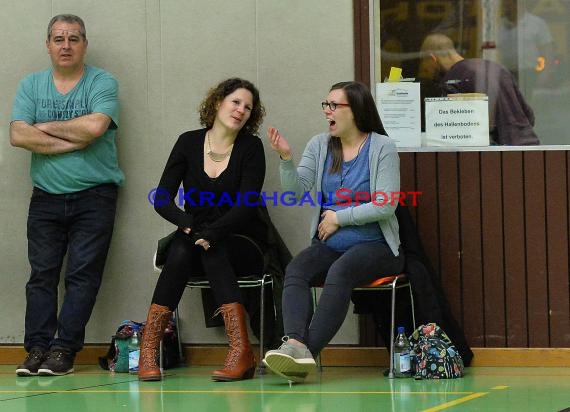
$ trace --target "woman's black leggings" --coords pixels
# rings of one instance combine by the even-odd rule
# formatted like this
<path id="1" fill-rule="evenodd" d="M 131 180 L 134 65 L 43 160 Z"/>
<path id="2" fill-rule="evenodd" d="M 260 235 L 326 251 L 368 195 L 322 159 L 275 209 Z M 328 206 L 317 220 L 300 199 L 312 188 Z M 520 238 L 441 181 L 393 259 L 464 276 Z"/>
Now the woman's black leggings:
<path id="1" fill-rule="evenodd" d="M 187 281 L 192 277 L 207 277 L 215 299 L 218 306 L 229 303 L 242 303 L 242 298 L 237 281 L 238 276 L 251 275 L 261 276 L 263 271 L 263 256 L 253 242 L 248 238 L 238 235 L 231 235 L 226 240 L 218 242 L 206 251 L 200 246 L 195 246 L 193 238 L 180 231 L 177 231 L 169 249 L 166 262 L 160 275 L 153 294 L 152 303 L 165 306 L 172 310 L 176 309 L 186 287 Z"/>

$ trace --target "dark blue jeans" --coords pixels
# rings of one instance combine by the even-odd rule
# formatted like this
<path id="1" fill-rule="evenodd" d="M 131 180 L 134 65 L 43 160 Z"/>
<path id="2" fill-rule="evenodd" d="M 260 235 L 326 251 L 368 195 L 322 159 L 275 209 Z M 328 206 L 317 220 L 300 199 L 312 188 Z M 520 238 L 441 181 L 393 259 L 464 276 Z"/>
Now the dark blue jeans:
<path id="1" fill-rule="evenodd" d="M 106 184 L 70 194 L 52 195 L 38 188 L 34 188 L 30 203 L 27 226 L 28 248 L 28 256 L 31 267 L 30 278 L 26 285 L 26 306 L 24 347 L 27 351 L 36 346 L 47 350 L 52 346 L 61 346 L 77 352 L 83 348 L 86 325 L 91 315 L 100 285 L 114 225 L 117 195 L 117 186 L 110 184 Z M 62 305 L 58 315 L 58 286 L 64 258 L 67 253 L 67 261 L 64 279 L 65 289 Z"/>
<path id="2" fill-rule="evenodd" d="M 390 248 L 383 242 L 369 242 L 356 245 L 343 253 L 335 251 L 319 241 L 313 241 L 312 245 L 296 255 L 286 268 L 283 293 L 283 318 L 285 335 L 305 343 L 313 355 L 317 355 L 330 341 L 341 327 L 347 314 L 353 288 L 367 284 L 382 276 L 400 273 L 403 269 L 405 259 L 401 247 L 399 256 L 394 256 Z M 314 315 L 311 289 L 312 285 L 324 285 Z"/>

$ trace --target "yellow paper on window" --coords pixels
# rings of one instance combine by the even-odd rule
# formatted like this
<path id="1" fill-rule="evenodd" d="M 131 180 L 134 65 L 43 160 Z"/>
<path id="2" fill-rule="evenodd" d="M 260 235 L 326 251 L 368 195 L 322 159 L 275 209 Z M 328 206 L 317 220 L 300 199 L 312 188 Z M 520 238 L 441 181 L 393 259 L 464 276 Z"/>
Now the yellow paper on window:
<path id="1" fill-rule="evenodd" d="M 402 69 L 400 68 L 395 67 L 391 67 L 389 76 L 388 81 L 389 82 L 399 82 L 401 79 Z"/>

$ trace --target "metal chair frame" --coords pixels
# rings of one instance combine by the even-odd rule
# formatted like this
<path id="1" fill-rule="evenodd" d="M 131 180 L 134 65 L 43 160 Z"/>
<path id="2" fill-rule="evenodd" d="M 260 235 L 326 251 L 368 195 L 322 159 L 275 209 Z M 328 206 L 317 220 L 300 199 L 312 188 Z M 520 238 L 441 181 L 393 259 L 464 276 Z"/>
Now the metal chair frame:
<path id="1" fill-rule="evenodd" d="M 240 288 L 251 288 L 260 287 L 260 329 L 259 348 L 258 371 L 260 373 L 264 372 L 265 368 L 261 361 L 264 355 L 265 314 L 265 287 L 273 284 L 273 279 L 271 275 L 265 272 L 260 278 L 249 276 L 238 278 L 238 284 Z M 192 279 L 187 282 L 186 288 L 191 289 L 209 289 L 210 287 L 207 279 Z M 177 329 L 180 335 L 180 329 L 178 321 L 178 307 L 175 311 Z M 181 343 L 179 350 L 180 350 L 182 355 Z"/>
<path id="2" fill-rule="evenodd" d="M 393 355 L 394 351 L 395 329 L 395 317 L 396 295 L 397 289 L 408 287 L 411 301 L 411 310 L 414 329 L 416 328 L 416 324 L 414 310 L 414 302 L 411 284 L 408 277 L 404 273 L 395 275 L 382 277 L 364 286 L 354 288 L 353 291 L 375 291 L 380 290 L 387 291 L 391 291 L 391 319 L 390 342 L 390 352 L 389 350 L 390 361 L 388 377 L 392 379 L 394 376 L 394 362 Z M 313 287 L 313 308 L 315 310 L 318 302 L 317 289 L 322 287 L 322 285 Z M 321 368 L 320 353 L 316 360 L 318 368 Z"/>
<path id="3" fill-rule="evenodd" d="M 253 275 L 239 276 L 237 280 L 239 288 L 249 288 L 260 287 L 260 328 L 258 370 L 259 373 L 264 373 L 265 368 L 262 362 L 264 354 L 265 315 L 265 287 L 274 283 L 271 274 L 265 272 L 259 277 Z M 186 283 L 186 288 L 193 289 L 210 289 L 209 281 L 204 277 L 199 278 L 192 278 Z M 178 307 L 174 312 L 174 318 L 179 338 L 178 345 L 179 357 L 182 363 L 184 362 L 184 352 L 182 346 Z M 253 240 L 243 235 L 235 234 L 232 236 L 245 238 L 251 241 L 263 257 L 263 252 Z M 161 267 L 156 266 L 156 251 L 153 257 L 153 266 L 155 272 L 160 273 Z M 162 342 L 161 340 L 160 361 L 160 366 L 162 370 Z"/>

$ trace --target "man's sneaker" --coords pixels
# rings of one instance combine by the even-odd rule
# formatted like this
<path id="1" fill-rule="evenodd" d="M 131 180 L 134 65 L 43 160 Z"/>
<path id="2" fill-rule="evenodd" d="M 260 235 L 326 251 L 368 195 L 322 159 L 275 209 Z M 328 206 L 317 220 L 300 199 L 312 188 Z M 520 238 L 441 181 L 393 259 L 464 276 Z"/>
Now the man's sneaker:
<path id="1" fill-rule="evenodd" d="M 316 364 L 314 359 L 309 350 L 305 347 L 295 345 L 288 342 L 288 337 L 283 337 L 283 343 L 279 349 L 268 351 L 263 359 L 263 363 L 273 372 L 291 381 L 298 382 L 303 382 L 310 371 L 316 369 Z"/>
<path id="2" fill-rule="evenodd" d="M 38 375 L 38 369 L 45 359 L 46 353 L 43 349 L 37 347 L 33 347 L 29 352 L 26 358 L 22 364 L 17 367 L 16 372 L 17 376 L 34 376 Z"/>
<path id="3" fill-rule="evenodd" d="M 74 372 L 73 364 L 75 357 L 75 353 L 69 349 L 61 347 L 52 347 L 48 353 L 45 361 L 41 365 L 38 370 L 39 376 L 56 376 L 68 374 Z"/>

